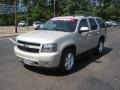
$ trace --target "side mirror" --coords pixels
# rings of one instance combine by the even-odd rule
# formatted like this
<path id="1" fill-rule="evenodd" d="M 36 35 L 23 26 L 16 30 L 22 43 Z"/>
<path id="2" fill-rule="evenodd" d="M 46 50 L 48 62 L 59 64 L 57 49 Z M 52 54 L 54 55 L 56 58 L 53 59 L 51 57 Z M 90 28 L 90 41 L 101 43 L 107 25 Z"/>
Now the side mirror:
<path id="1" fill-rule="evenodd" d="M 79 31 L 80 33 L 84 32 L 88 32 L 89 30 L 89 28 L 87 27 L 81 27 Z"/>

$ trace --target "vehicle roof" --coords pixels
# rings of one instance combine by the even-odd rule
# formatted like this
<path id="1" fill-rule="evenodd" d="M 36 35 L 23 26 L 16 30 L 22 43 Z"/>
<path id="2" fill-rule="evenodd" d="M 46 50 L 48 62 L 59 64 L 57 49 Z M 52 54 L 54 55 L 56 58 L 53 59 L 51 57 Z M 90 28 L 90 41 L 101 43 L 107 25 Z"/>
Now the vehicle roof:
<path id="1" fill-rule="evenodd" d="M 35 21 L 32 23 L 43 23 L 40 21 Z"/>
<path id="2" fill-rule="evenodd" d="M 87 18 L 99 18 L 101 17 L 89 16 L 60 16 L 58 17 L 54 17 L 54 19 L 56 19 L 60 18 L 58 19 L 62 18 L 66 19 L 71 18 L 76 19 L 80 19 L 84 17 Z"/>
<path id="3" fill-rule="evenodd" d="M 42 22 L 40 21 L 33 21 L 36 22 Z"/>

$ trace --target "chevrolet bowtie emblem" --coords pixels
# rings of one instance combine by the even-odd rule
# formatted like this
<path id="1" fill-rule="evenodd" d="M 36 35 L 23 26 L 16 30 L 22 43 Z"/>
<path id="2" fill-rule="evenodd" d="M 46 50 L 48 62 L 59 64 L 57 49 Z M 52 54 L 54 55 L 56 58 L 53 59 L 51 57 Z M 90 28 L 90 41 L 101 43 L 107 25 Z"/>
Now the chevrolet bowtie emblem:
<path id="1" fill-rule="evenodd" d="M 25 49 L 26 48 L 29 48 L 29 46 L 24 44 Z"/>

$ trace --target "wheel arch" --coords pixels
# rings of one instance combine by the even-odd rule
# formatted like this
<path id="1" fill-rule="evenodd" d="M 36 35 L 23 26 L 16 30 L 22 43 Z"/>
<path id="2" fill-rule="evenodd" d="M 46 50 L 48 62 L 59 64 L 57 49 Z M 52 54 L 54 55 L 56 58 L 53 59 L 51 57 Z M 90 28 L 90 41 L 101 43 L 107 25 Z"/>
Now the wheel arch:
<path id="1" fill-rule="evenodd" d="M 70 49 L 74 50 L 75 57 L 76 55 L 76 46 L 73 44 L 69 44 L 65 46 L 64 46 L 61 51 L 60 59 L 61 61 L 61 58 L 63 54 L 64 51 L 68 49 Z M 60 64 L 60 60 L 59 62 Z"/>
<path id="2" fill-rule="evenodd" d="M 76 55 L 76 46 L 74 44 L 68 45 L 63 48 L 61 52 L 61 56 L 63 52 L 67 49 L 72 49 L 73 50 L 75 55 Z"/>
<path id="3" fill-rule="evenodd" d="M 75 56 L 76 54 L 76 46 L 74 44 L 70 44 L 68 45 L 67 45 L 62 49 L 61 53 L 60 62 L 59 60 L 59 65 L 58 69 L 63 72 L 64 72 L 63 66 L 64 64 L 63 63 L 64 61 L 63 56 L 65 55 L 64 52 L 67 52 L 65 50 L 71 49 L 75 52 L 73 52 Z M 72 70 L 71 68 L 70 72 Z M 68 70 L 67 72 L 69 72 Z"/>

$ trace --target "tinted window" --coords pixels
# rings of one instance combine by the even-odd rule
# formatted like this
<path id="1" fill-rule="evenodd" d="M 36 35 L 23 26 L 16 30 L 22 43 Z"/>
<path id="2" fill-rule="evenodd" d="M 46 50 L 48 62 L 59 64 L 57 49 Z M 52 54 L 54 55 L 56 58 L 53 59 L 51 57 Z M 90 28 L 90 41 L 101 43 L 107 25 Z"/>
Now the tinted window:
<path id="1" fill-rule="evenodd" d="M 96 30 L 97 29 L 97 25 L 94 19 L 90 18 L 89 20 L 91 28 L 91 30 Z"/>
<path id="2" fill-rule="evenodd" d="M 79 31 L 81 27 L 88 27 L 88 23 L 86 19 L 82 19 L 80 23 L 79 29 Z"/>
<path id="3" fill-rule="evenodd" d="M 104 28 L 105 26 L 105 24 L 103 20 L 101 19 L 97 19 L 99 18 L 96 19 L 100 27 L 100 28 Z"/>

